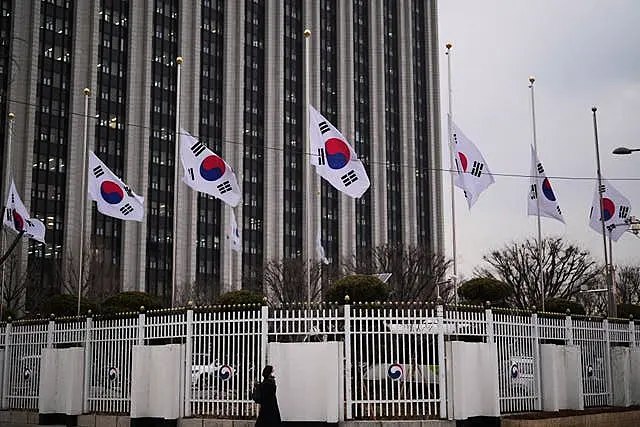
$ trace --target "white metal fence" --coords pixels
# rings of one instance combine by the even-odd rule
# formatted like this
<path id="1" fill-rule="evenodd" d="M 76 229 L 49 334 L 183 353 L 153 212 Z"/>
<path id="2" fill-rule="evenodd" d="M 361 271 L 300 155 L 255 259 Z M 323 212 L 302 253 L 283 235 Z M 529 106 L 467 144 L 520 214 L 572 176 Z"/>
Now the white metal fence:
<path id="1" fill-rule="evenodd" d="M 281 308 L 202 309 L 153 312 L 107 319 L 97 318 L 15 322 L 0 326 L 0 346 L 6 349 L 2 382 L 2 403 L 4 408 L 37 409 L 40 356 L 42 348 L 85 347 L 84 411 L 105 413 L 128 413 L 130 409 L 131 359 L 132 345 L 140 344 L 186 343 L 185 390 L 185 415 L 246 418 L 255 416 L 256 407 L 250 397 L 250 391 L 266 361 L 266 347 L 269 342 L 340 341 L 345 342 L 345 406 L 347 419 L 364 419 L 446 417 L 446 392 L 444 346 L 445 340 L 496 342 L 498 350 L 500 409 L 504 413 L 540 410 L 540 343 L 577 344 L 581 349 L 585 407 L 611 405 L 610 347 L 615 346 L 635 346 L 640 338 L 640 327 L 629 321 L 598 319 L 461 307 L 457 310 L 419 304 L 357 305 L 322 305 L 309 309 L 298 305 Z"/>

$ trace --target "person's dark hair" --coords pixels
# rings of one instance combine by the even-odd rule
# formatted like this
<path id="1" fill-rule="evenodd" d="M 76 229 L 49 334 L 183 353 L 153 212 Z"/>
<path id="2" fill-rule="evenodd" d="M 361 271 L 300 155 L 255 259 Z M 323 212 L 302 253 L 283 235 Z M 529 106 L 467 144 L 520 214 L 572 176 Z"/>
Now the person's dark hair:
<path id="1" fill-rule="evenodd" d="M 269 365 L 266 365 L 262 372 L 262 377 L 266 379 L 270 377 L 273 371 L 273 366 Z"/>

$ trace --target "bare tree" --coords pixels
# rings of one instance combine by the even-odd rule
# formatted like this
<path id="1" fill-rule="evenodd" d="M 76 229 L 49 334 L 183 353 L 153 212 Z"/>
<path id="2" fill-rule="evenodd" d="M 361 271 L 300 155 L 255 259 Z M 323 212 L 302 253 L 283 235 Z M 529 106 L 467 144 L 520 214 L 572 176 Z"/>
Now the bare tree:
<path id="1" fill-rule="evenodd" d="M 538 278 L 541 264 L 544 283 L 544 291 L 545 299 L 554 298 L 574 299 L 583 287 L 592 288 L 602 281 L 602 267 L 598 265 L 589 252 L 575 245 L 566 243 L 561 237 L 542 239 L 542 264 L 539 263 L 537 240 L 530 239 L 520 242 L 513 242 L 499 250 L 495 250 L 483 256 L 483 261 L 489 265 L 475 269 L 475 277 L 493 277 L 502 281 L 512 288 L 513 294 L 506 300 L 512 306 L 517 308 L 526 309 L 539 304 L 541 300 L 541 288 Z"/>
<path id="2" fill-rule="evenodd" d="M 439 254 L 433 253 L 423 246 L 405 246 L 397 244 L 386 244 L 372 249 L 345 262 L 345 273 L 370 274 L 391 273 L 388 283 L 392 290 L 391 299 L 398 301 L 423 301 L 435 298 L 439 291 L 441 297 L 446 300 L 453 296 L 451 283 L 445 280 L 451 261 Z"/>
<path id="3" fill-rule="evenodd" d="M 615 269 L 616 273 L 616 288 L 619 303 L 628 304 L 636 304 L 640 303 L 640 266 L 623 265 L 625 266 L 619 266 Z"/>
<path id="4" fill-rule="evenodd" d="M 119 270 L 107 252 L 106 252 L 93 247 L 83 255 L 83 279 L 80 287 L 82 297 L 96 301 L 100 301 L 111 295 L 119 292 Z M 59 289 L 64 293 L 78 296 L 79 278 L 79 264 L 76 257 L 70 256 L 63 260 L 55 271 L 56 280 L 59 285 Z"/>
<path id="5" fill-rule="evenodd" d="M 3 277 L 4 281 L 2 300 L 2 307 L 14 316 L 24 312 L 26 303 L 27 283 L 27 272 L 21 269 L 19 256 L 16 254 L 11 254 L 3 265 L 4 271 Z"/>
<path id="6" fill-rule="evenodd" d="M 310 301 L 316 301 L 320 300 L 323 293 L 323 287 L 321 278 L 323 270 L 323 264 L 319 262 L 306 263 L 302 258 L 286 258 L 281 260 L 271 260 L 265 264 L 262 274 L 262 278 L 264 289 L 268 298 L 281 304 L 295 302 L 303 302 L 307 301 L 307 270 L 309 267 L 310 286 Z"/>
<path id="7" fill-rule="evenodd" d="M 178 305 L 186 306 L 190 302 L 197 306 L 209 305 L 214 304 L 215 299 L 219 296 L 219 292 L 220 286 L 213 283 L 200 280 L 196 280 L 191 283 L 183 285 L 178 292 L 176 299 Z"/>

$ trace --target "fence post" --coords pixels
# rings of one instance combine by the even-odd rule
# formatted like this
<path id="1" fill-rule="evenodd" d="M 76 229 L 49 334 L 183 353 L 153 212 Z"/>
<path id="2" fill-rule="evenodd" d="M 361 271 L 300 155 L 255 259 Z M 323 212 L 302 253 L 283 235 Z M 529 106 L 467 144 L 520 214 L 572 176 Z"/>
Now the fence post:
<path id="1" fill-rule="evenodd" d="M 46 347 L 49 348 L 53 348 L 54 339 L 55 325 L 55 315 L 51 314 L 47 330 L 47 342 Z"/>
<path id="2" fill-rule="evenodd" d="M 571 314 L 567 314 L 565 318 L 565 333 L 567 344 L 568 345 L 574 345 L 573 332 L 572 319 L 570 315 Z"/>
<path id="3" fill-rule="evenodd" d="M 487 341 L 489 343 L 495 343 L 494 330 L 493 314 L 491 309 L 489 305 L 488 304 L 485 310 L 486 327 Z"/>
<path id="4" fill-rule="evenodd" d="M 2 409 L 8 409 L 9 374 L 9 360 L 11 356 L 10 343 L 11 345 L 11 336 L 12 324 L 10 318 L 6 325 L 5 332 L 5 352 L 3 364 L 2 387 Z"/>
<path id="5" fill-rule="evenodd" d="M 537 313 L 533 312 L 531 316 L 531 320 L 532 330 L 534 341 L 534 363 L 536 391 L 537 397 L 535 401 L 535 410 L 541 410 L 542 408 L 541 376 L 540 365 L 540 332 Z"/>
<path id="6" fill-rule="evenodd" d="M 186 331 L 185 354 L 185 373 L 184 396 L 184 417 L 191 417 L 191 396 L 192 386 L 191 382 L 193 357 L 192 358 L 193 346 L 193 330 L 194 312 L 192 308 L 189 308 L 186 313 Z"/>
<path id="7" fill-rule="evenodd" d="M 444 313 L 443 306 L 439 304 L 436 307 L 436 314 L 438 329 L 437 343 L 438 353 L 438 380 L 439 388 L 440 410 L 440 418 L 447 419 L 447 392 L 445 358 L 445 337 Z"/>
<path id="8" fill-rule="evenodd" d="M 610 356 L 611 346 L 610 340 L 609 325 L 608 321 L 605 317 L 603 320 L 603 331 L 605 338 L 605 373 L 607 377 L 608 390 L 607 397 L 607 403 L 610 407 L 612 405 L 613 397 L 613 385 L 612 380 L 611 357 Z"/>
<path id="9" fill-rule="evenodd" d="M 346 409 L 346 420 L 352 419 L 352 375 L 351 340 L 351 315 L 350 304 L 344 304 L 344 342 L 345 350 L 344 348 L 345 366 L 345 387 Z"/>
<path id="10" fill-rule="evenodd" d="M 636 347 L 635 332 L 635 323 L 632 317 L 629 321 L 629 338 L 630 348 L 632 348 L 632 349 Z"/>
<path id="11" fill-rule="evenodd" d="M 139 311 L 138 318 L 138 322 L 137 345 L 144 345 L 145 335 L 144 329 L 145 327 L 145 315 L 144 311 L 141 306 L 141 310 Z"/>
<path id="12" fill-rule="evenodd" d="M 261 308 L 261 339 L 260 366 L 257 372 L 260 373 L 262 369 L 266 366 L 267 362 L 268 331 L 268 321 L 269 311 L 268 306 L 264 305 Z"/>
<path id="13" fill-rule="evenodd" d="M 84 354 L 84 373 L 83 396 L 82 413 L 89 413 L 89 395 L 92 371 L 92 367 L 91 363 L 92 357 L 92 349 L 91 342 L 92 334 L 91 334 L 93 323 L 91 315 L 91 310 L 86 318 L 85 331 Z"/>

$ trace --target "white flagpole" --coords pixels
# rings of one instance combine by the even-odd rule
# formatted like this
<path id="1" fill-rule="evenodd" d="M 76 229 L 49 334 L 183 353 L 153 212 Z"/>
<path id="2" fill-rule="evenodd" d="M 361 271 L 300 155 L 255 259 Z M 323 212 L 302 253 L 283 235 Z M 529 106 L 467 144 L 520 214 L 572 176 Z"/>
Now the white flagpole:
<path id="1" fill-rule="evenodd" d="M 82 189 L 81 193 L 80 232 L 79 259 L 78 287 L 77 306 L 77 316 L 80 316 L 81 306 L 82 282 L 84 262 L 83 261 L 83 255 L 85 236 L 85 212 L 86 208 L 85 203 L 85 199 L 87 191 L 86 185 L 87 177 L 87 172 L 86 168 L 88 152 L 87 151 L 88 127 L 88 113 L 89 97 L 91 93 L 90 88 L 85 88 L 83 92 L 85 96 L 84 121 L 83 144 L 83 149 L 82 153 L 83 157 L 82 170 Z"/>
<path id="2" fill-rule="evenodd" d="M 311 178 L 311 170 L 310 157 L 304 161 L 305 167 L 305 182 L 306 180 L 305 202 L 307 213 L 305 216 L 306 238 L 306 274 L 307 296 L 307 308 L 310 309 L 311 297 L 311 280 L 310 273 L 313 245 L 313 238 L 311 228 L 311 199 L 312 187 L 310 182 Z M 309 113 L 308 113 L 310 98 L 310 81 L 309 64 L 310 38 L 311 32 L 308 28 L 304 30 L 305 44 L 305 75 L 304 79 L 305 120 L 302 121 L 306 124 L 304 135 L 305 140 L 304 147 L 309 156 L 311 156 L 311 152 L 309 132 Z"/>
<path id="3" fill-rule="evenodd" d="M 227 227 L 227 232 L 230 232 L 229 239 L 229 244 L 230 254 L 228 263 L 229 279 L 229 285 L 231 290 L 235 289 L 233 281 L 233 257 L 235 256 L 235 252 L 233 248 L 235 236 L 235 230 L 231 227 Z M 230 210 L 229 221 L 229 225 L 231 225 L 231 217 L 236 215 L 235 214 L 233 206 L 229 206 Z M 237 216 L 236 218 L 236 224 L 237 222 Z"/>
<path id="4" fill-rule="evenodd" d="M 596 150 L 597 170 L 598 189 L 600 208 L 600 214 L 604 251 L 605 269 L 608 291 L 608 315 L 615 318 L 617 309 L 614 300 L 613 295 L 611 269 L 609 263 L 607 253 L 607 240 L 605 223 L 603 202 L 602 193 L 602 182 L 599 149 L 596 112 L 597 112 L 597 107 L 593 106 L 592 110 L 595 146 Z"/>
<path id="5" fill-rule="evenodd" d="M 176 58 L 177 70 L 176 110 L 176 123 L 174 147 L 174 170 L 173 193 L 173 219 L 172 242 L 172 276 L 171 299 L 171 307 L 175 307 L 177 273 L 176 271 L 177 237 L 178 217 L 177 213 L 178 201 L 178 185 L 179 173 L 178 173 L 180 161 L 179 160 L 180 136 L 180 103 L 181 81 L 181 65 L 184 59 L 180 56 Z"/>
<path id="6" fill-rule="evenodd" d="M 457 257 L 456 234 L 456 219 L 454 183 L 456 172 L 455 167 L 456 163 L 454 157 L 454 145 L 452 135 L 452 122 L 453 118 L 452 113 L 452 95 L 451 72 L 451 53 L 452 43 L 446 43 L 447 69 L 448 93 L 448 133 L 450 153 L 451 168 L 450 175 L 451 205 L 452 235 L 452 252 L 453 274 L 452 280 L 455 302 L 457 306 L 459 301 L 457 290 Z"/>
<path id="7" fill-rule="evenodd" d="M 11 146 L 15 115 L 10 112 L 8 116 L 9 120 L 8 133 L 6 149 L 6 166 L 4 180 L 4 185 L 6 192 L 3 188 L 2 198 L 5 203 L 8 198 L 10 187 L 9 181 L 11 177 Z M 6 261 L 2 266 L 2 284 L 0 294 L 0 319 L 2 319 L 4 302 L 5 284 Z M 0 233 L 0 252 L 4 255 L 5 239 L 5 235 L 6 231 L 3 229 Z M 8 209 L 7 205 L 4 209 Z"/>
<path id="8" fill-rule="evenodd" d="M 538 244 L 537 243 L 538 251 L 538 281 L 541 291 L 541 308 L 544 313 L 545 309 L 545 291 L 544 276 L 542 273 L 543 264 L 542 259 L 543 251 L 543 247 L 541 231 L 540 206 L 540 196 L 541 192 L 540 183 L 537 175 L 535 176 L 536 188 L 536 201 Z M 529 80 L 530 84 L 529 85 L 531 97 L 532 127 L 532 133 L 535 158 L 538 159 L 536 126 L 534 92 L 534 87 L 535 77 L 530 75 Z"/>

